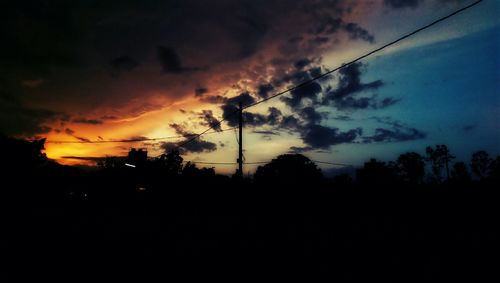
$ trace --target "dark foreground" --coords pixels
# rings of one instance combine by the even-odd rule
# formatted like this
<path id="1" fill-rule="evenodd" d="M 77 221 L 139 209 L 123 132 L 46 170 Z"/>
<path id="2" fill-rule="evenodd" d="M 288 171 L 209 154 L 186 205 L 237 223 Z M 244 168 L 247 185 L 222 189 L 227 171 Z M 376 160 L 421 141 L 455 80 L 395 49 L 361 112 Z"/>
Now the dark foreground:
<path id="1" fill-rule="evenodd" d="M 167 188 L 142 191 L 131 186 L 119 195 L 120 188 L 85 188 L 58 195 L 47 193 L 49 188 L 40 188 L 35 192 L 27 189 L 25 194 L 11 193 L 3 199 L 1 249 L 6 276 L 12 278 L 34 276 L 38 279 L 60 277 L 69 281 L 76 279 L 135 279 L 141 282 L 154 278 L 172 279 L 180 273 L 186 281 L 190 276 L 200 276 L 206 279 L 228 277 L 232 282 L 256 276 L 259 280 L 325 274 L 327 280 L 350 281 L 381 279 L 386 282 L 397 282 L 458 279 L 475 280 L 488 277 L 496 267 L 498 236 L 497 199 L 491 186 L 473 186 L 466 188 L 445 186 L 418 188 L 398 187 L 383 190 L 375 188 L 334 188 L 324 184 L 319 185 L 303 184 L 296 189 L 280 189 L 278 185 L 267 186 L 229 182 L 222 188 L 208 184 L 172 185 Z"/>

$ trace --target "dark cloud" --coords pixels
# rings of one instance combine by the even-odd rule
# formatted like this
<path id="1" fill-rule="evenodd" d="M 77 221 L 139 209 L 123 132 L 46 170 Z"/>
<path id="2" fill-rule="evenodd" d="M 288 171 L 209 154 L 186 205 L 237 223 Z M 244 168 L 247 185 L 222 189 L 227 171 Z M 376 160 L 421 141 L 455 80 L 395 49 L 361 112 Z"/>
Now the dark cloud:
<path id="1" fill-rule="evenodd" d="M 339 110 L 347 111 L 365 109 L 383 109 L 395 104 L 399 102 L 399 99 L 395 99 L 391 97 L 382 99 L 383 100 L 378 100 L 377 96 L 375 95 L 369 97 L 362 97 L 358 98 L 352 97 L 346 97 L 332 101 L 332 105 Z"/>
<path id="2" fill-rule="evenodd" d="M 83 137 L 75 136 L 73 134 L 73 138 L 74 137 L 80 141 L 83 142 L 90 143 L 91 141 L 92 140 Z"/>
<path id="3" fill-rule="evenodd" d="M 319 148 L 324 149 L 328 149 L 330 146 L 345 143 L 351 143 L 362 134 L 362 128 L 353 129 L 343 132 L 336 128 L 332 128 L 324 126 L 318 125 L 311 125 L 304 129 L 301 134 L 303 142 L 307 145 L 313 148 L 317 149 Z"/>
<path id="4" fill-rule="evenodd" d="M 79 118 L 71 120 L 73 121 L 71 122 L 75 123 L 84 124 L 96 125 L 103 124 L 103 122 L 102 120 L 94 119 Z"/>
<path id="5" fill-rule="evenodd" d="M 379 116 L 373 116 L 368 119 L 370 119 L 382 124 L 388 125 L 395 128 L 405 128 L 405 124 L 404 126 L 403 123 L 397 120 L 396 120 L 389 116 L 377 117 Z"/>
<path id="6" fill-rule="evenodd" d="M 259 85 L 257 92 L 257 95 L 262 98 L 267 98 L 270 92 L 274 90 L 274 87 L 270 84 L 262 84 L 264 85 Z"/>
<path id="7" fill-rule="evenodd" d="M 102 115 L 101 120 L 115 120 L 119 118 L 117 116 L 109 115 L 104 115 L 106 116 L 103 116 Z"/>
<path id="8" fill-rule="evenodd" d="M 240 95 L 226 99 L 225 100 L 225 104 L 221 106 L 223 113 L 223 119 L 226 120 L 227 124 L 232 127 L 237 126 L 239 122 L 237 113 L 238 113 L 239 105 L 240 101 L 243 107 L 247 106 L 255 102 L 255 98 L 253 98 L 248 92 L 244 92 L 240 94 Z M 259 117 L 254 117 L 253 113 L 245 111 L 243 114 L 245 122 L 249 123 L 261 121 L 265 122 L 260 114 L 254 114 Z"/>
<path id="9" fill-rule="evenodd" d="M 175 50 L 169 47 L 159 46 L 157 50 L 158 59 L 161 65 L 163 73 L 171 73 L 178 74 L 187 72 L 198 71 L 202 69 L 198 67 L 184 67 L 179 56 Z"/>
<path id="10" fill-rule="evenodd" d="M 377 90 L 384 85 L 383 80 L 377 80 L 366 83 L 361 82 L 361 77 L 365 66 L 361 63 L 355 63 L 340 69 L 337 81 L 336 88 L 328 87 L 322 103 L 324 105 L 329 105 L 333 106 L 339 110 L 345 111 L 349 111 L 367 109 L 382 109 L 398 103 L 401 100 L 391 97 L 386 97 L 380 100 L 377 95 L 373 94 L 360 96 L 360 94 L 370 91 Z"/>
<path id="11" fill-rule="evenodd" d="M 75 131 L 69 128 L 66 128 L 65 131 L 66 134 L 72 136 L 74 136 L 72 135 L 76 132 Z"/>
<path id="12" fill-rule="evenodd" d="M 98 162 L 102 162 L 110 158 L 116 158 L 125 160 L 126 157 L 94 157 L 90 156 L 86 157 L 80 156 L 62 156 L 63 159 L 70 159 L 88 161 L 92 161 L 97 163 Z"/>
<path id="13" fill-rule="evenodd" d="M 291 107 L 294 108 L 301 106 L 301 102 L 305 99 L 315 100 L 316 96 L 322 91 L 322 88 L 320 84 L 316 82 L 311 82 L 304 86 L 293 90 L 289 93 L 291 97 L 282 97 L 281 100 Z"/>
<path id="14" fill-rule="evenodd" d="M 0 132 L 9 135 L 30 137 L 35 135 L 48 133 L 52 129 L 46 125 L 46 124 L 57 119 L 63 115 L 57 112 L 46 109 L 28 107 L 16 98 L 10 96 L 2 93 L 0 93 Z"/>
<path id="15" fill-rule="evenodd" d="M 177 149 L 182 154 L 190 153 L 194 153 L 211 152 L 217 150 L 217 144 L 207 141 L 201 139 L 201 137 L 191 140 L 196 134 L 192 132 L 187 131 L 182 125 L 177 124 L 173 123 L 175 124 L 170 124 L 170 127 L 174 129 L 176 133 L 184 137 L 184 140 L 177 142 L 164 142 L 160 144 L 160 148 L 162 148 L 165 152 L 169 152 L 170 150 Z M 191 141 L 187 143 L 187 141 Z"/>
<path id="16" fill-rule="evenodd" d="M 221 124 L 214 116 L 212 111 L 210 110 L 202 110 L 202 113 L 199 114 L 200 118 L 203 120 L 200 124 L 204 126 L 208 126 L 217 131 L 221 131 Z"/>
<path id="17" fill-rule="evenodd" d="M 372 43 L 375 41 L 374 36 L 364 29 L 355 23 L 348 23 L 344 26 L 345 31 L 347 31 L 352 40 L 353 39 L 359 39 Z"/>
<path id="18" fill-rule="evenodd" d="M 311 60 L 307 59 L 308 58 L 304 58 L 299 60 L 294 63 L 295 68 L 300 69 L 298 70 L 302 70 L 305 67 L 312 63 Z"/>
<path id="19" fill-rule="evenodd" d="M 278 109 L 274 107 L 269 107 L 268 110 L 267 123 L 270 125 L 277 125 L 279 122 L 282 116 L 282 112 Z"/>
<path id="20" fill-rule="evenodd" d="M 313 44 L 320 44 L 318 45 L 324 44 L 328 42 L 329 42 L 330 39 L 328 37 L 318 36 L 314 38 L 309 41 Z"/>
<path id="21" fill-rule="evenodd" d="M 276 131 L 264 130 L 256 130 L 252 131 L 252 133 L 266 135 L 280 135 L 280 133 Z"/>
<path id="22" fill-rule="evenodd" d="M 210 95 L 208 96 L 202 96 L 200 99 L 201 103 L 202 102 L 213 104 L 221 104 L 227 101 L 227 98 L 223 96 L 219 95 Z"/>
<path id="23" fill-rule="evenodd" d="M 380 80 L 373 81 L 368 83 L 362 83 L 361 80 L 362 69 L 364 65 L 359 62 L 350 65 L 339 70 L 338 84 L 337 88 L 331 91 L 328 94 L 326 98 L 331 101 L 343 98 L 353 94 L 369 90 L 375 90 L 379 88 L 383 85 L 383 82 Z"/>
<path id="24" fill-rule="evenodd" d="M 363 140 L 365 143 L 380 142 L 401 142 L 406 141 L 417 140 L 426 138 L 427 134 L 415 128 L 398 128 L 396 127 L 391 129 L 379 128 L 375 129 L 375 134 L 372 136 L 364 137 Z"/>
<path id="25" fill-rule="evenodd" d="M 357 24 L 342 19 L 349 12 L 341 1 L 320 0 L 316 1 L 299 1 L 291 5 L 287 2 L 278 0 L 260 1 L 218 1 L 208 4 L 198 1 L 123 1 L 111 0 L 98 4 L 94 1 L 29 1 L 11 1 L 3 6 L 1 31 L 3 40 L 0 49 L 2 56 L 0 71 L 8 76 L 12 82 L 28 82 L 38 90 L 32 97 L 44 97 L 44 102 L 63 101 L 52 109 L 78 109 L 83 117 L 94 117 L 87 114 L 114 107 L 133 116 L 161 108 L 171 101 L 192 94 L 193 86 L 210 79 L 230 85 L 241 79 L 248 79 L 256 84 L 248 87 L 261 98 L 267 97 L 269 93 L 279 87 L 269 80 L 269 76 L 281 77 L 286 70 L 270 62 L 276 59 L 291 67 L 295 62 L 297 68 L 307 68 L 308 60 L 316 62 L 318 57 L 338 39 L 337 32 L 347 33 L 351 39 L 371 41 L 370 34 Z M 262 58 L 262 65 L 272 67 L 270 72 L 259 72 L 252 69 L 257 58 Z M 272 53 L 284 44 L 295 45 L 287 56 Z M 112 74 L 124 73 L 111 82 L 107 72 L 96 72 L 105 62 Z M 203 102 L 224 103 L 225 99 L 220 96 L 203 95 Z M 150 105 L 158 93 L 168 95 L 168 101 Z M 154 71 L 159 64 L 163 73 L 182 74 L 174 79 Z M 299 91 L 295 91 L 289 103 L 293 105 L 300 105 L 301 101 L 297 96 Z M 321 87 L 311 83 L 307 91 L 312 97 Z M 261 116 L 248 114 L 250 123 L 261 123 Z M 135 99 L 144 101 L 144 105 L 129 110 Z M 134 72 L 133 76 L 125 73 L 136 69 L 140 64 L 142 72 Z M 314 37 L 321 46 L 306 43 Z M 27 89 L 19 96 L 29 96 Z M 45 130 L 40 127 L 29 132 Z M 223 93 L 216 88 L 213 93 Z M 92 109 L 97 105 L 104 109 Z M 193 72 L 204 70 L 215 72 Z"/>
<path id="26" fill-rule="evenodd" d="M 293 131 L 299 131 L 302 127 L 302 126 L 299 120 L 295 116 L 291 115 L 287 116 L 285 116 L 283 117 L 279 126 L 279 128 L 285 129 Z"/>
<path id="27" fill-rule="evenodd" d="M 321 114 L 316 111 L 313 107 L 304 107 L 299 114 L 303 120 L 304 119 L 308 124 L 319 124 L 323 118 Z"/>
<path id="28" fill-rule="evenodd" d="M 418 7 L 419 4 L 423 2 L 423 0 L 384 0 L 384 4 L 389 7 L 396 9 L 407 8 L 414 8 Z"/>
<path id="29" fill-rule="evenodd" d="M 345 22 L 340 18 L 334 18 L 328 15 L 317 21 L 317 25 L 316 34 L 318 35 L 323 34 L 327 35 L 335 33 L 342 30 L 348 34 L 351 39 L 358 40 L 362 40 L 371 43 L 373 43 L 375 39 L 373 35 L 371 34 L 365 29 L 361 27 L 357 24 L 352 22 Z"/>
<path id="30" fill-rule="evenodd" d="M 200 97 L 204 95 L 204 94 L 208 92 L 208 89 L 203 87 L 198 87 L 200 88 L 196 88 L 195 91 L 195 97 Z"/>
<path id="31" fill-rule="evenodd" d="M 248 92 L 244 92 L 238 96 L 226 99 L 220 109 L 223 111 L 223 117 L 226 122 L 230 127 L 236 127 L 239 123 L 239 114 L 238 116 L 239 102 L 241 101 L 243 107 L 253 104 L 256 100 Z M 243 122 L 246 127 L 253 127 L 265 125 L 277 125 L 281 122 L 282 118 L 282 114 L 280 110 L 274 107 L 269 107 L 267 114 L 254 113 L 247 110 L 244 111 L 242 115 L 243 117 Z"/>
<path id="32" fill-rule="evenodd" d="M 353 121 L 354 119 L 349 116 L 343 115 L 338 115 L 336 116 L 331 119 L 342 121 Z"/>
<path id="33" fill-rule="evenodd" d="M 113 68 L 114 71 L 130 71 L 134 69 L 139 66 L 139 63 L 135 60 L 129 56 L 124 55 L 119 57 L 118 57 L 110 61 L 109 65 Z"/>
<path id="34" fill-rule="evenodd" d="M 314 150 L 314 148 L 306 146 L 307 147 L 299 147 L 293 146 L 289 148 L 289 153 L 296 154 L 301 154 L 309 151 Z"/>
<path id="35" fill-rule="evenodd" d="M 333 101 L 333 104 L 337 109 L 342 110 L 348 110 L 365 109 L 369 108 L 372 104 L 372 98 L 366 97 L 358 98 L 350 97 L 347 97 L 339 99 Z"/>
<path id="36" fill-rule="evenodd" d="M 390 97 L 389 97 L 382 99 L 383 100 L 376 102 L 374 105 L 373 103 L 373 108 L 378 109 L 382 109 L 393 105 L 399 102 L 400 100 L 401 99 L 397 99 Z"/>

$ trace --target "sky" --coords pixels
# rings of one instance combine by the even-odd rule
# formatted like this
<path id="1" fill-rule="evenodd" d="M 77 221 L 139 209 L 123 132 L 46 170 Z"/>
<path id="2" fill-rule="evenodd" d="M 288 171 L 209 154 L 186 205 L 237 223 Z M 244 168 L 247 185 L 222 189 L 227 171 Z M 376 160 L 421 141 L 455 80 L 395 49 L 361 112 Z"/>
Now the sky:
<path id="1" fill-rule="evenodd" d="M 162 154 L 210 126 L 214 129 L 180 149 L 186 160 L 202 162 L 237 162 L 236 116 L 231 116 L 240 101 L 246 106 L 341 65 L 473 2 L 456 0 L 292 1 L 269 0 L 235 1 L 157 1 L 159 0 L 83 1 L 10 1 L 1 12 L 2 43 L 0 49 L 0 132 L 10 136 L 29 139 L 46 138 L 46 155 L 64 165 L 93 164 L 104 156 L 125 156 L 131 147 L 146 148 L 150 157 Z M 500 90 L 498 84 L 500 76 L 500 1 L 485 0 L 474 7 L 399 43 L 313 83 L 248 109 L 244 113 L 244 154 L 246 163 L 268 161 L 280 154 L 301 153 L 315 160 L 359 166 L 370 157 L 389 161 L 408 151 L 424 152 L 426 145 L 446 144 L 459 160 L 468 161 L 472 152 L 485 149 L 492 155 L 500 155 Z M 235 165 L 214 165 L 219 173 L 234 173 Z M 256 165 L 245 165 L 245 172 L 254 172 Z M 330 165 L 320 164 L 324 170 L 332 170 Z"/>

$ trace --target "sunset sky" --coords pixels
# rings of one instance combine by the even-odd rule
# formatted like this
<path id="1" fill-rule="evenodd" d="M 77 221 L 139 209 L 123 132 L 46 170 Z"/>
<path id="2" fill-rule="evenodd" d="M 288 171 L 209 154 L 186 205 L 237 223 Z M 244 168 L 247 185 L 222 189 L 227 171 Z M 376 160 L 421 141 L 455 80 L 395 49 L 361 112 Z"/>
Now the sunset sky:
<path id="1" fill-rule="evenodd" d="M 131 1 L 11 1 L 2 5 L 0 58 L 0 133 L 25 138 L 47 137 L 46 155 L 62 164 L 94 164 L 97 159 L 106 156 L 124 156 L 131 147 L 146 148 L 151 156 L 158 156 L 193 134 L 199 132 L 234 110 L 239 100 L 249 104 L 336 67 L 475 1 L 446 0 L 302 1 L 255 0 L 199 1 Z M 483 149 L 494 155 L 500 154 L 500 16 L 500 1 L 487 0 L 410 38 L 312 84 L 249 109 L 245 112 L 244 153 L 246 162 L 267 161 L 280 154 L 298 151 L 315 160 L 358 165 L 370 158 L 390 160 L 407 151 L 424 152 L 426 145 L 447 144 L 459 160 L 468 161 L 472 152 Z M 205 162 L 235 162 L 237 157 L 236 131 L 228 130 L 207 134 L 182 149 L 184 159 Z M 233 128 L 238 122 L 230 118 L 214 131 Z M 162 137 L 178 137 L 137 142 L 101 142 Z M 217 172 L 234 172 L 235 166 L 215 165 Z M 247 165 L 244 172 L 252 172 L 256 165 Z M 332 166 L 320 165 L 325 171 Z"/>

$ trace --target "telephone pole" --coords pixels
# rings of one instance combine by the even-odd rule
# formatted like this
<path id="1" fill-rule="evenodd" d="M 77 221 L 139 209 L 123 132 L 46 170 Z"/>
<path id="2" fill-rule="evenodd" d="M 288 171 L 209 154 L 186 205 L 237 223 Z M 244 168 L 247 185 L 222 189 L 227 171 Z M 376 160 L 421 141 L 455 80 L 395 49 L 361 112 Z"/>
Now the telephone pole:
<path id="1" fill-rule="evenodd" d="M 239 152 L 237 161 L 239 166 L 238 171 L 238 176 L 239 178 L 243 178 L 243 141 L 242 137 L 243 125 L 243 117 L 242 112 L 243 110 L 242 103 L 240 100 L 239 105 Z"/>

